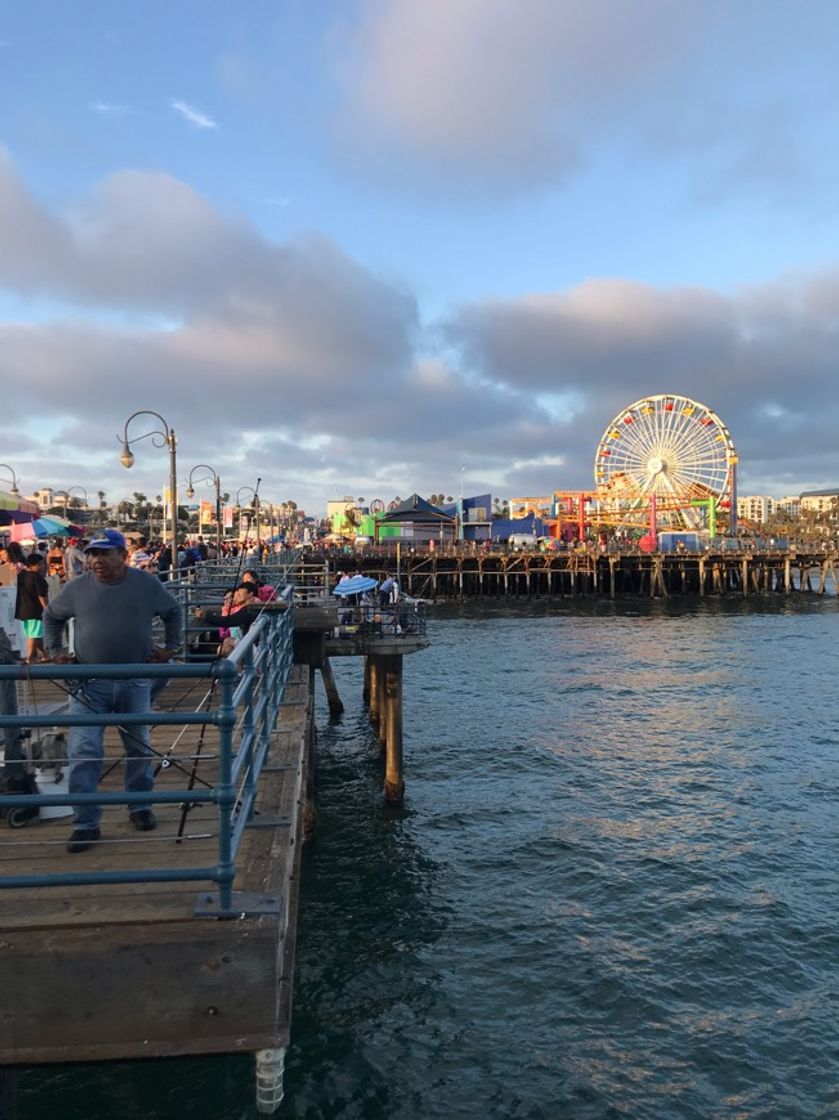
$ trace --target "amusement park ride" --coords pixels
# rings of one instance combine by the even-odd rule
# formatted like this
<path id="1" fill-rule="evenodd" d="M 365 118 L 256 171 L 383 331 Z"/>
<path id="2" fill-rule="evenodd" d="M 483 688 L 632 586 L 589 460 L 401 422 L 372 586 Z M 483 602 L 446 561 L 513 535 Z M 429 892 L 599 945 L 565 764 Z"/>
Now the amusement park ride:
<path id="1" fill-rule="evenodd" d="M 645 397 L 620 412 L 607 427 L 597 448 L 594 468 L 598 519 L 621 528 L 646 528 L 653 542 L 660 529 L 697 531 L 706 527 L 711 537 L 716 536 L 718 509 L 728 509 L 731 532 L 736 532 L 736 471 L 738 458 L 730 432 L 715 411 L 688 397 L 670 394 Z"/>
<path id="2" fill-rule="evenodd" d="M 549 523 L 555 536 L 569 534 L 583 540 L 587 529 L 610 528 L 619 533 L 646 532 L 640 542 L 654 548 L 659 531 L 708 531 L 710 538 L 717 536 L 719 511 L 727 511 L 731 533 L 736 533 L 736 474 L 738 457 L 729 431 L 715 411 L 688 397 L 672 394 L 647 396 L 622 410 L 607 427 L 597 447 L 594 466 L 595 488 L 591 491 L 556 491 L 552 497 Z M 520 499 L 535 513 L 539 499 Z"/>

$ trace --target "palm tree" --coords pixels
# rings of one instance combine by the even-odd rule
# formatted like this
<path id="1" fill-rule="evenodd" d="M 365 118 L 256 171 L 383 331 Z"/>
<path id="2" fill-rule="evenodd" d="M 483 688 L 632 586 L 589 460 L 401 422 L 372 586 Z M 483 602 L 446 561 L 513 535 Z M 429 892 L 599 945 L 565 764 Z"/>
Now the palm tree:
<path id="1" fill-rule="evenodd" d="M 135 521 L 143 520 L 147 515 L 148 500 L 145 494 L 141 492 L 133 492 L 134 506 L 133 514 Z"/>

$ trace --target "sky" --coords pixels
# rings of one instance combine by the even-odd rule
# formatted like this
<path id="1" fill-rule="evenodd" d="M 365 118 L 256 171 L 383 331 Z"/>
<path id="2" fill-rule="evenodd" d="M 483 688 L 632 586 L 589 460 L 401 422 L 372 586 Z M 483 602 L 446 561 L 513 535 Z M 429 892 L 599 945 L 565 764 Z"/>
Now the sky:
<path id="1" fill-rule="evenodd" d="M 177 434 L 179 488 L 200 463 L 217 470 L 224 492 L 260 483 L 262 498 L 322 513 L 329 498 L 492 493 L 502 498 L 592 487 L 596 445 L 622 408 L 652 393 L 684 394 L 716 410 L 730 430 L 740 457 L 740 492 L 782 495 L 839 484 L 839 9 L 832 0 L 411 0 L 143 0 L 31 0 L 0 7 L 0 461 L 16 471 L 22 491 L 74 486 L 119 497 L 161 493 L 169 471 L 165 452 L 139 437 L 130 473 L 119 464 L 122 432 L 133 413 L 152 410 Z M 128 426 L 132 440 L 161 426 L 156 417 L 139 415 Z"/>

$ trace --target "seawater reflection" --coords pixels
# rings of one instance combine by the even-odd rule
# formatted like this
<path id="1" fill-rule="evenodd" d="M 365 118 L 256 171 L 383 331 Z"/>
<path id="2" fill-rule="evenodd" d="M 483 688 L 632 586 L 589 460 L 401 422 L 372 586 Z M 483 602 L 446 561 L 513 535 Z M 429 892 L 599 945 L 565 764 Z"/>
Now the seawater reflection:
<path id="1" fill-rule="evenodd" d="M 446 608 L 430 622 L 431 649 L 406 661 L 406 742 L 408 799 L 403 813 L 382 808 L 380 751 L 361 708 L 361 666 L 345 661 L 334 666 L 348 711 L 336 722 L 321 711 L 320 817 L 317 838 L 305 855 L 294 1028 L 283 1116 L 308 1120 L 472 1118 L 681 1120 L 822 1120 L 839 1114 L 839 926 L 836 921 L 839 715 L 834 704 L 838 602 L 791 598 L 751 601 L 566 603 L 521 611 Z M 239 1061 L 161 1064 L 147 1067 L 146 1083 L 162 1090 L 155 1103 L 112 1068 L 84 1085 L 80 1071 L 64 1073 L 62 1118 L 108 1118 L 118 1097 L 121 1117 L 252 1117 L 250 1064 Z M 185 1104 L 173 1097 L 171 1070 L 199 1070 Z M 55 1116 L 42 1093 L 31 1117 Z"/>

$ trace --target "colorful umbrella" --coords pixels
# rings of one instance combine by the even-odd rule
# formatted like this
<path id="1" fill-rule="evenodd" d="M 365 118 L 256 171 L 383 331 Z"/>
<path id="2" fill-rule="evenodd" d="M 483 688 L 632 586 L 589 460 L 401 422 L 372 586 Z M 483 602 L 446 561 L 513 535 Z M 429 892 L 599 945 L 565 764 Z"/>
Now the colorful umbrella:
<path id="1" fill-rule="evenodd" d="M 5 491 L 0 490 L 0 526 L 22 521 L 30 521 L 39 514 L 39 508 L 37 504 Z"/>
<path id="2" fill-rule="evenodd" d="M 46 516 L 26 522 L 21 522 L 13 524 L 10 531 L 11 540 L 18 541 L 33 539 L 41 539 L 53 536 L 60 536 L 81 535 L 83 530 L 62 518 Z"/>

